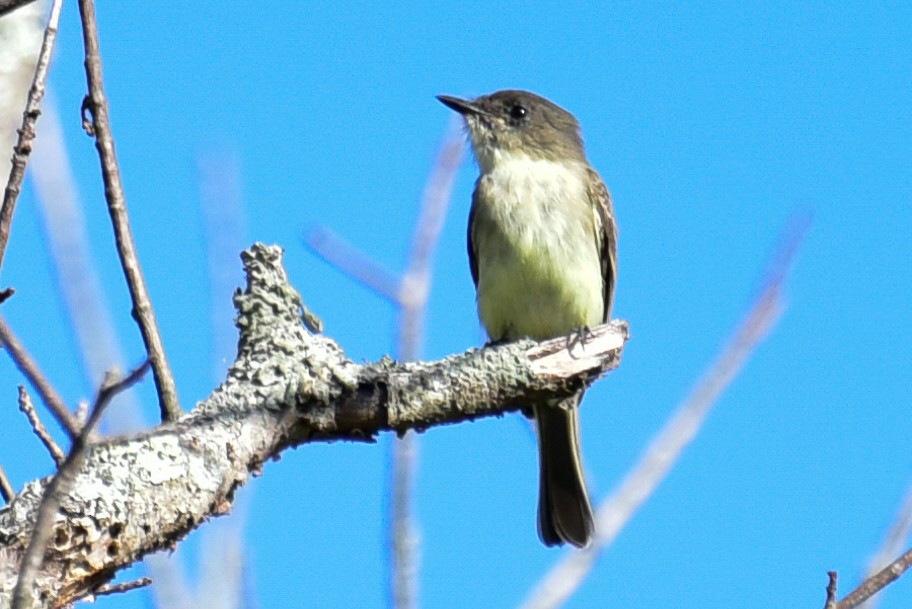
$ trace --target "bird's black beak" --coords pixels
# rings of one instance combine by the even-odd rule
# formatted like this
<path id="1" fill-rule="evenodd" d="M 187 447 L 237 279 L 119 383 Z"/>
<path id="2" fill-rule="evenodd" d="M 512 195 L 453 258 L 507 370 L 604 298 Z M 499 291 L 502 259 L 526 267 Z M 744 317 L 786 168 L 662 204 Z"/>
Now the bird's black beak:
<path id="1" fill-rule="evenodd" d="M 472 101 L 456 97 L 444 95 L 437 95 L 437 99 L 442 103 L 453 110 L 463 115 L 472 114 L 483 115 L 487 115 L 488 113 L 473 103 Z"/>

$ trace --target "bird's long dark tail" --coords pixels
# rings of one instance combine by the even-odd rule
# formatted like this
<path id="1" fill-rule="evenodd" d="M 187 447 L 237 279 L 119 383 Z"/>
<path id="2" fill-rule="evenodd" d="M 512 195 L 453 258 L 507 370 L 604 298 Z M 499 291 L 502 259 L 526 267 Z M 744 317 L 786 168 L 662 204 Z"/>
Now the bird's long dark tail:
<path id="1" fill-rule="evenodd" d="M 538 431 L 540 464 L 540 493 L 538 511 L 538 524 L 539 534 L 544 544 L 550 546 L 569 543 L 577 547 L 585 547 L 590 541 L 594 531 L 594 518 L 584 478 L 579 441 L 578 407 L 582 393 L 554 406 L 539 406 L 535 408 L 535 417 Z"/>

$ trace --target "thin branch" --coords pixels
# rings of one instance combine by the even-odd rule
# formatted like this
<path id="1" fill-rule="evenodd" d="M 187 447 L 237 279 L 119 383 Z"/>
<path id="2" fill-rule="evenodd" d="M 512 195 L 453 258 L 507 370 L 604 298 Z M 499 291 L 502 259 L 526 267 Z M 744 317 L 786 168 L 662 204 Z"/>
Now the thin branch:
<path id="1" fill-rule="evenodd" d="M 35 125 L 40 114 L 40 103 L 46 89 L 46 81 L 57 33 L 62 4 L 62 0 L 54 0 L 53 2 L 35 70 L 35 74 L 30 88 L 17 143 L 14 149 L 10 174 L 5 190 L 2 206 L 0 210 L 0 267 L 1 269 L 10 235 L 11 223 L 24 177 L 29 155 L 32 149 L 32 142 L 36 136 Z M 18 6 L 6 10 L 0 4 L 0 16 Z"/>
<path id="2" fill-rule="evenodd" d="M 33 359 L 4 320 L 0 316 L 0 344 L 6 351 L 16 366 L 38 393 L 41 398 L 54 417 L 71 439 L 78 435 L 80 427 L 62 399 L 41 371 L 38 365 Z"/>
<path id="3" fill-rule="evenodd" d="M 759 344 L 770 332 L 783 308 L 781 293 L 783 282 L 809 224 L 809 217 L 794 219 L 786 233 L 762 284 L 763 289 L 738 327 L 729 339 L 715 363 L 709 368 L 688 398 L 682 403 L 614 493 L 601 503 L 597 511 L 597 533 L 591 545 L 581 551 L 572 551 L 565 555 L 536 586 L 521 607 L 525 609 L 550 609 L 562 605 L 587 577 L 601 551 L 610 545 L 638 509 L 652 494 L 699 431 L 703 422 L 726 388 L 731 384 Z"/>
<path id="4" fill-rule="evenodd" d="M 49 94 L 44 102 L 40 145 L 36 147 L 30 167 L 30 178 L 37 195 L 38 210 L 43 221 L 45 241 L 57 279 L 57 293 L 77 341 L 80 364 L 86 386 L 92 388 L 100 386 L 107 370 L 113 367 L 123 369 L 126 358 L 120 345 L 109 308 L 105 300 L 105 292 L 90 250 L 83 209 L 70 165 L 60 119 L 53 95 Z M 120 397 L 120 406 L 106 417 L 107 432 L 118 434 L 146 427 L 138 400 L 129 392 Z M 85 402 L 85 418 L 90 404 Z M 152 576 L 158 582 L 157 573 Z"/>
<path id="5" fill-rule="evenodd" d="M 0 18 L 15 10 L 36 1 L 37 0 L 0 0 Z"/>
<path id="6" fill-rule="evenodd" d="M 148 586 L 153 582 L 152 578 L 148 577 L 143 577 L 138 579 L 113 585 L 106 584 L 101 586 L 94 591 L 94 596 L 100 596 L 124 593 Z"/>
<path id="7" fill-rule="evenodd" d="M 835 609 L 852 609 L 883 589 L 902 575 L 912 566 L 912 548 L 904 554 L 873 576 L 866 580 L 837 604 Z"/>
<path id="8" fill-rule="evenodd" d="M 18 400 L 20 409 L 26 416 L 33 430 L 48 451 L 56 465 L 59 469 L 65 459 L 65 455 L 39 418 L 31 399 L 24 386 L 18 386 L 19 396 Z"/>
<path id="9" fill-rule="evenodd" d="M 69 492 L 86 457 L 90 436 L 101 415 L 114 396 L 139 381 L 149 368 L 149 361 L 147 360 L 124 378 L 119 379 L 110 373 L 100 388 L 87 423 L 76 437 L 64 462 L 49 483 L 45 491 L 25 554 L 22 559 L 18 579 L 13 593 L 11 609 L 30 609 L 33 605 L 33 592 L 36 576 L 44 560 L 46 549 L 54 531 L 53 524 L 63 497 Z"/>
<path id="10" fill-rule="evenodd" d="M 868 563 L 865 579 L 872 577 L 886 566 L 899 553 L 906 544 L 912 527 L 912 486 L 907 491 L 903 503 L 878 552 Z M 874 595 L 868 599 L 861 605 L 863 609 L 875 609 L 880 595 Z"/>
<path id="11" fill-rule="evenodd" d="M 133 303 L 133 315 L 139 326 L 152 368 L 163 421 L 177 420 L 182 414 L 174 380 L 167 360 L 151 303 L 139 263 L 126 208 L 125 196 L 116 154 L 110 122 L 108 105 L 104 90 L 94 0 L 79 0 L 85 50 L 85 64 L 89 93 L 82 105 L 91 112 L 92 120 L 91 125 L 100 159 L 105 189 L 105 196 L 112 221 L 118 253 Z"/>
<path id="12" fill-rule="evenodd" d="M 836 609 L 837 603 L 837 589 L 838 575 L 836 571 L 828 571 L 828 584 L 826 588 L 826 600 L 824 609 Z"/>
<path id="13" fill-rule="evenodd" d="M 12 502 L 15 497 L 15 492 L 1 464 L 0 466 L 0 497 L 2 497 L 6 503 Z"/>

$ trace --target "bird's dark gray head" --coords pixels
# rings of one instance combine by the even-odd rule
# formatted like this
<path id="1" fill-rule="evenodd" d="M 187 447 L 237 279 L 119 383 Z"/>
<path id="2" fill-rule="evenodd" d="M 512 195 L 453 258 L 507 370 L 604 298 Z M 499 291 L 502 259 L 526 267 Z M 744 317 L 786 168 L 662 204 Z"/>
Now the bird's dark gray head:
<path id="1" fill-rule="evenodd" d="M 437 96 L 438 100 L 462 115 L 466 122 L 475 155 L 484 170 L 492 168 L 500 158 L 524 155 L 533 159 L 552 160 L 576 160 L 585 162 L 585 153 L 578 122 L 572 114 L 548 100 L 531 92 L 519 90 L 502 90 L 470 100 L 444 95 Z"/>

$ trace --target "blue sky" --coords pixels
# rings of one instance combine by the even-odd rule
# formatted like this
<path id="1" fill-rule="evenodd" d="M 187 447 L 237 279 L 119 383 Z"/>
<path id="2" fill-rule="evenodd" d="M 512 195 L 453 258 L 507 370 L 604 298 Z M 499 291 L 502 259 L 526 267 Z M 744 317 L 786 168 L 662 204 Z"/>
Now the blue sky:
<path id="1" fill-rule="evenodd" d="M 231 294 L 209 294 L 196 160 L 212 150 L 235 154 L 240 166 L 247 241 L 283 244 L 289 273 L 305 299 L 352 358 L 372 360 L 393 350 L 395 313 L 391 306 L 324 263 L 303 246 L 302 233 L 326 225 L 394 272 L 404 266 L 423 184 L 451 115 L 434 94 L 476 95 L 502 88 L 530 88 L 574 112 L 582 124 L 590 158 L 612 190 L 620 231 L 620 274 L 614 314 L 630 321 L 632 337 L 620 368 L 588 392 L 582 415 L 585 458 L 596 497 L 610 492 L 705 367 L 750 302 L 779 233 L 793 214 L 810 212 L 815 217 L 788 283 L 788 309 L 662 487 L 609 548 L 569 607 L 719 607 L 820 606 L 828 569 L 840 571 L 842 593 L 848 593 L 887 529 L 912 477 L 910 280 L 912 223 L 912 7 L 902 3 L 708 3 L 687 7 L 672 3 L 399 3 L 276 3 L 103 3 L 98 7 L 107 92 L 137 245 L 182 399 L 188 407 L 213 389 L 210 301 L 225 307 Z M 511 417 L 429 431 L 422 436 L 417 502 L 423 540 L 421 598 L 423 607 L 514 607 L 562 552 L 543 548 L 535 535 L 536 471 L 535 447 L 522 419 Z M 389 437 L 375 446 L 336 444 L 291 450 L 249 488 L 246 539 L 259 604 L 264 607 L 385 606 L 385 486 Z M 70 403 L 90 395 L 56 290 L 30 188 L 19 206 L 2 281 L 18 290 L 2 311 Z M 85 86 L 75 3 L 67 3 L 51 79 L 106 293 L 131 362 L 143 355 L 111 244 L 94 147 L 81 131 L 78 112 Z M 428 315 L 425 357 L 439 357 L 483 343 L 464 248 L 464 232 L 475 167 L 465 161 L 439 246 Z M 50 469 L 15 406 L 16 371 L 0 360 L 0 387 L 8 393 L 0 414 L 0 461 L 18 486 Z M 883 607 L 908 607 L 912 583 L 902 580 L 888 592 Z M 142 607 L 143 592 L 98 606 Z M 151 382 L 139 391 L 152 418 Z"/>

